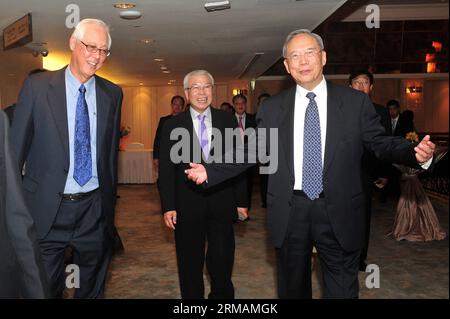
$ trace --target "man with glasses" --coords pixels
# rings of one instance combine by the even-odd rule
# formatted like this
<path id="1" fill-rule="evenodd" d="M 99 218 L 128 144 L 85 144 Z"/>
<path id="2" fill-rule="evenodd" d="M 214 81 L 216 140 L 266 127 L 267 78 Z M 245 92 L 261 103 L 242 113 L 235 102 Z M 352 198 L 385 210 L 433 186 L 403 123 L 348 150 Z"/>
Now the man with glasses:
<path id="1" fill-rule="evenodd" d="M 386 136 L 368 96 L 355 90 L 337 85 L 325 80 L 322 71 L 327 59 L 321 36 L 301 28 L 287 35 L 283 49 L 284 64 L 287 71 L 296 82 L 295 86 L 268 99 L 263 103 L 257 115 L 258 128 L 267 129 L 266 138 L 259 130 L 258 135 L 270 148 L 271 158 L 276 154 L 278 158 L 278 169 L 269 176 L 267 196 L 267 223 L 270 239 L 277 252 L 278 293 L 281 298 L 312 298 L 311 269 L 311 256 L 313 246 L 317 249 L 324 286 L 324 298 L 358 298 L 358 274 L 359 258 L 364 236 L 364 200 L 362 190 L 360 168 L 362 152 L 365 147 L 383 159 L 415 167 L 427 168 L 430 164 L 435 146 L 427 135 L 416 147 L 403 138 Z M 216 187 L 223 181 L 245 170 L 250 164 L 214 164 L 191 164 L 191 169 L 186 170 L 187 177 L 199 184 L 205 183 L 205 189 Z M 278 143 L 270 142 L 269 129 L 278 129 Z"/>
<path id="2" fill-rule="evenodd" d="M 95 19 L 84 19 L 77 25 L 69 41 L 71 53 L 70 65 L 60 70 L 32 75 L 25 81 L 18 99 L 11 135 L 12 145 L 20 170 L 26 163 L 23 184 L 26 203 L 35 221 L 43 263 L 48 277 L 53 297 L 60 298 L 65 287 L 64 255 L 66 248 L 72 247 L 75 269 L 72 274 L 77 277 L 74 298 L 99 298 L 103 296 L 105 279 L 110 260 L 114 233 L 114 211 L 116 202 L 117 160 L 119 137 L 122 91 L 118 86 L 96 75 L 110 53 L 111 40 L 108 27 L 103 21 Z"/>
<path id="3" fill-rule="evenodd" d="M 206 258 L 206 267 L 211 279 L 211 290 L 208 297 L 212 299 L 234 299 L 234 288 L 231 278 L 234 260 L 235 241 L 232 221 L 237 209 L 242 214 L 247 214 L 247 200 L 245 176 L 230 180 L 206 191 L 185 178 L 184 170 L 189 168 L 189 162 L 197 157 L 203 163 L 207 160 L 213 160 L 216 152 L 225 153 L 225 130 L 237 128 L 237 122 L 233 115 L 211 107 L 214 80 L 210 73 L 204 70 L 195 70 L 186 75 L 184 79 L 185 96 L 191 105 L 189 110 L 167 120 L 163 128 L 160 149 L 160 163 L 159 170 L 161 203 L 164 221 L 167 227 L 174 230 L 181 296 L 184 299 L 204 299 L 203 269 Z M 171 156 L 171 151 L 184 142 L 181 156 L 186 157 L 181 162 Z M 181 130 L 189 133 L 189 138 L 184 140 L 176 131 Z M 221 133 L 222 139 L 219 143 L 220 136 L 214 135 L 213 129 Z M 177 136 L 176 140 L 171 139 L 171 133 Z M 206 256 L 204 250 L 207 242 Z M 236 138 L 240 141 L 239 132 Z M 215 148 L 220 147 L 221 151 Z"/>
<path id="4" fill-rule="evenodd" d="M 361 165 L 362 172 L 361 173 L 365 198 L 365 222 L 364 243 L 361 250 L 359 269 L 360 271 L 365 272 L 367 267 L 366 261 L 370 236 L 370 228 L 372 201 L 372 196 L 374 184 L 378 187 L 383 187 L 387 182 L 387 177 L 389 173 L 391 165 L 378 160 L 373 153 L 368 151 L 365 149 L 362 156 Z M 349 86 L 356 90 L 360 91 L 366 94 L 371 98 L 371 93 L 373 89 L 374 78 L 372 73 L 366 70 L 358 70 L 351 73 L 349 77 Z M 374 108 L 377 114 L 379 115 L 380 123 L 384 128 L 387 135 L 391 135 L 391 127 L 387 110 L 379 104 L 373 103 Z"/>

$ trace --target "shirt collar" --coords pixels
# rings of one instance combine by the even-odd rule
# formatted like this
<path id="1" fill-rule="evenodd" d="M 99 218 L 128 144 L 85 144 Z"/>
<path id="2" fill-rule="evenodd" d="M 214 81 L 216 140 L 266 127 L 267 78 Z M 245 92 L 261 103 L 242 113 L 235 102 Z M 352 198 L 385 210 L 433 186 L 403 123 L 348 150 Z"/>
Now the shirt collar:
<path id="1" fill-rule="evenodd" d="M 325 96 L 325 95 L 327 92 L 327 88 L 326 81 L 323 75 L 322 74 L 322 79 L 321 81 L 313 90 L 309 91 L 297 84 L 296 93 L 297 94 L 301 97 L 306 97 L 306 94 L 310 92 L 313 92 L 316 96 L 317 97 Z"/>
<path id="2" fill-rule="evenodd" d="M 202 114 L 206 115 L 206 120 L 210 120 L 211 116 L 211 111 L 209 106 L 205 111 L 204 111 L 201 113 L 197 111 L 193 108 L 191 108 L 193 107 L 189 108 L 190 113 L 193 120 L 196 119 L 198 119 L 198 115 Z"/>
<path id="3" fill-rule="evenodd" d="M 74 76 L 70 69 L 70 65 L 66 66 L 65 75 L 66 82 L 68 85 L 69 91 L 72 95 L 76 97 L 78 95 L 79 91 L 79 87 L 81 86 L 81 82 Z M 84 83 L 85 89 L 86 87 L 86 94 L 90 94 L 92 92 L 95 85 L 95 76 L 92 76 L 88 81 Z"/>
<path id="4" fill-rule="evenodd" d="M 238 120 L 241 116 L 243 120 L 244 119 L 246 118 L 246 112 L 244 112 L 244 113 L 240 115 L 236 113 L 235 112 L 235 116 L 237 117 Z"/>

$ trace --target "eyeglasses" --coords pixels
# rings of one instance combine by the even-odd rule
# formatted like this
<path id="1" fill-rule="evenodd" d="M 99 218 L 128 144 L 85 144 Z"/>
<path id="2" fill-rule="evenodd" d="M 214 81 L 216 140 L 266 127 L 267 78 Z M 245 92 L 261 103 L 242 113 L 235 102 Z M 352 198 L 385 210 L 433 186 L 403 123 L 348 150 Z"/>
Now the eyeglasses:
<path id="1" fill-rule="evenodd" d="M 204 85 L 195 84 L 190 87 L 185 89 L 192 91 L 190 92 L 196 93 L 200 92 L 202 90 L 211 90 L 213 86 L 213 85 L 209 83 Z"/>
<path id="2" fill-rule="evenodd" d="M 110 54 L 111 53 L 110 50 L 97 48 L 96 46 L 85 44 L 83 41 L 79 40 L 86 48 L 86 49 L 89 53 L 93 53 L 94 54 L 98 52 L 99 52 L 101 56 L 108 57 Z"/>
<path id="3" fill-rule="evenodd" d="M 358 81 L 360 80 L 356 81 L 353 81 L 352 83 L 353 85 L 362 86 L 369 86 L 370 82 L 366 80 L 367 81 L 363 80 Z"/>
<path id="4" fill-rule="evenodd" d="M 319 49 L 316 49 L 312 48 L 313 49 L 308 49 L 303 52 L 304 53 L 296 52 L 295 52 L 291 54 L 287 57 L 285 58 L 293 61 L 297 61 L 300 60 L 301 57 L 303 57 L 308 60 L 314 58 L 316 54 L 323 50 Z"/>

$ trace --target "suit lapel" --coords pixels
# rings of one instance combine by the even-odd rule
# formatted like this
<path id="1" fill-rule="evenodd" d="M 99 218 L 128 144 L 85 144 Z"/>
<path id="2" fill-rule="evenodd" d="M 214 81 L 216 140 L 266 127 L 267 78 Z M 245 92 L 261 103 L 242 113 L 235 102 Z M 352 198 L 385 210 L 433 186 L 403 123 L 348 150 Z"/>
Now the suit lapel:
<path id="1" fill-rule="evenodd" d="M 69 144 L 68 131 L 67 108 L 66 90 L 65 83 L 65 73 L 66 67 L 56 72 L 53 78 L 49 83 L 49 89 L 47 94 L 47 98 L 49 106 L 56 124 L 59 135 L 64 151 L 66 162 L 69 163 Z"/>
<path id="2" fill-rule="evenodd" d="M 99 150 L 101 145 L 103 145 L 106 130 L 109 123 L 108 118 L 111 107 L 111 99 L 107 93 L 107 90 L 104 83 L 102 79 L 95 75 L 96 94 L 97 120 L 97 150 Z M 97 161 L 99 161 L 99 157 L 101 153 L 100 151 L 97 151 Z"/>
<path id="3" fill-rule="evenodd" d="M 326 140 L 324 162 L 324 167 L 323 172 L 325 174 L 331 163 L 337 147 L 341 138 L 343 127 L 342 129 L 343 121 L 342 106 L 342 102 L 339 93 L 338 95 L 334 86 L 331 82 L 327 81 L 327 121 Z"/>
<path id="4" fill-rule="evenodd" d="M 293 150 L 294 120 L 295 98 L 296 90 L 296 86 L 295 86 L 289 90 L 282 103 L 281 107 L 281 111 L 279 115 L 278 121 L 279 135 L 280 135 L 279 140 L 285 152 L 285 155 L 289 171 L 292 177 L 294 177 L 293 160 Z"/>

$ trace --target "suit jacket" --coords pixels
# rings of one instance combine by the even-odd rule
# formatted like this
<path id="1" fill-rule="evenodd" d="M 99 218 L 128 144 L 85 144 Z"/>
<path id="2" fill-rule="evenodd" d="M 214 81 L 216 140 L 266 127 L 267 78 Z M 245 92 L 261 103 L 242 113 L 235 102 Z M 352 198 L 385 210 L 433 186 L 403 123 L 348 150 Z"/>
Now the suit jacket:
<path id="1" fill-rule="evenodd" d="M 65 77 L 65 68 L 57 71 L 34 74 L 26 79 L 20 93 L 15 112 L 15 119 L 12 126 L 12 145 L 20 169 L 26 161 L 26 171 L 23 177 L 23 185 L 25 192 L 25 199 L 36 224 L 39 238 L 45 237 L 52 225 L 60 205 L 69 169 L 69 145 L 66 100 Z M 119 146 L 122 91 L 119 87 L 105 79 L 95 76 L 96 84 L 97 119 L 97 162 L 98 178 L 103 210 L 110 234 L 114 234 L 114 211 L 116 199 L 118 144 Z"/>
<path id="2" fill-rule="evenodd" d="M 362 164 L 363 174 L 365 174 L 365 182 L 368 184 L 367 187 L 371 188 L 374 180 L 379 177 L 386 177 L 389 175 L 391 164 L 378 160 L 373 152 L 369 152 L 366 148 L 364 152 L 363 151 Z M 378 104 L 374 103 L 373 105 L 377 114 L 379 115 L 380 119 L 380 123 L 385 130 L 385 134 L 391 136 L 392 134 L 392 128 L 389 113 L 386 108 Z"/>
<path id="3" fill-rule="evenodd" d="M 36 231 L 32 218 L 25 204 L 18 171 L 17 164 L 12 158 L 9 140 L 9 122 L 4 113 L 0 110 L 0 298 L 44 298 L 49 296 L 45 272 L 41 263 Z"/>
<path id="4" fill-rule="evenodd" d="M 406 137 L 407 133 L 415 131 L 414 125 L 412 121 L 407 119 L 401 114 L 400 114 L 394 131 L 392 135 L 397 136 Z M 392 124 L 391 127 L 392 129 Z"/>
<path id="5" fill-rule="evenodd" d="M 190 151 L 190 161 L 193 161 L 193 143 L 197 143 L 197 150 L 201 149 L 194 129 L 190 111 L 188 110 L 169 119 L 163 127 L 161 143 L 159 172 L 160 184 L 160 192 L 162 211 L 164 213 L 171 210 L 177 210 L 177 221 L 190 214 L 195 213 L 198 208 L 208 204 L 209 209 L 214 209 L 221 210 L 229 214 L 232 219 L 237 207 L 248 207 L 248 202 L 246 188 L 246 180 L 242 177 L 234 178 L 214 187 L 207 189 L 198 186 L 194 183 L 186 178 L 184 171 L 189 167 L 189 163 L 173 163 L 170 158 L 170 151 L 173 145 L 179 142 L 179 139 L 172 141 L 170 139 L 170 134 L 174 128 L 185 128 L 189 132 L 191 140 Z M 210 107 L 212 119 L 212 127 L 219 129 L 224 137 L 225 128 L 237 128 L 237 122 L 231 114 Z"/>
<path id="6" fill-rule="evenodd" d="M 256 114 L 252 114 L 246 113 L 245 129 L 250 128 L 255 128 L 257 127 L 256 118 Z"/>
<path id="7" fill-rule="evenodd" d="M 407 165 L 418 168 L 412 144 L 401 138 L 386 136 L 368 95 L 350 88 L 339 86 L 327 81 L 327 119 L 326 142 L 324 150 L 323 183 L 326 207 L 334 233 L 344 250 L 353 251 L 361 248 L 364 241 L 364 201 L 361 176 L 361 159 L 364 147 L 373 152 L 380 159 Z M 269 175 L 267 195 L 267 222 L 270 240 L 276 248 L 281 246 L 285 238 L 292 206 L 292 200 L 294 184 L 293 141 L 295 96 L 296 86 L 264 101 L 257 115 L 258 128 L 278 128 L 278 149 L 269 143 L 269 134 L 258 136 L 266 139 L 271 153 L 278 152 L 278 168 L 274 174 Z M 245 169 L 245 165 L 233 164 L 206 165 L 208 184 L 212 186 Z"/>
<path id="8" fill-rule="evenodd" d="M 166 115 L 168 116 L 161 117 L 159 121 L 155 136 L 154 140 L 153 149 L 153 158 L 155 159 L 159 159 L 160 146 L 162 129 L 164 125 L 165 122 L 173 116 L 174 115 Z"/>

